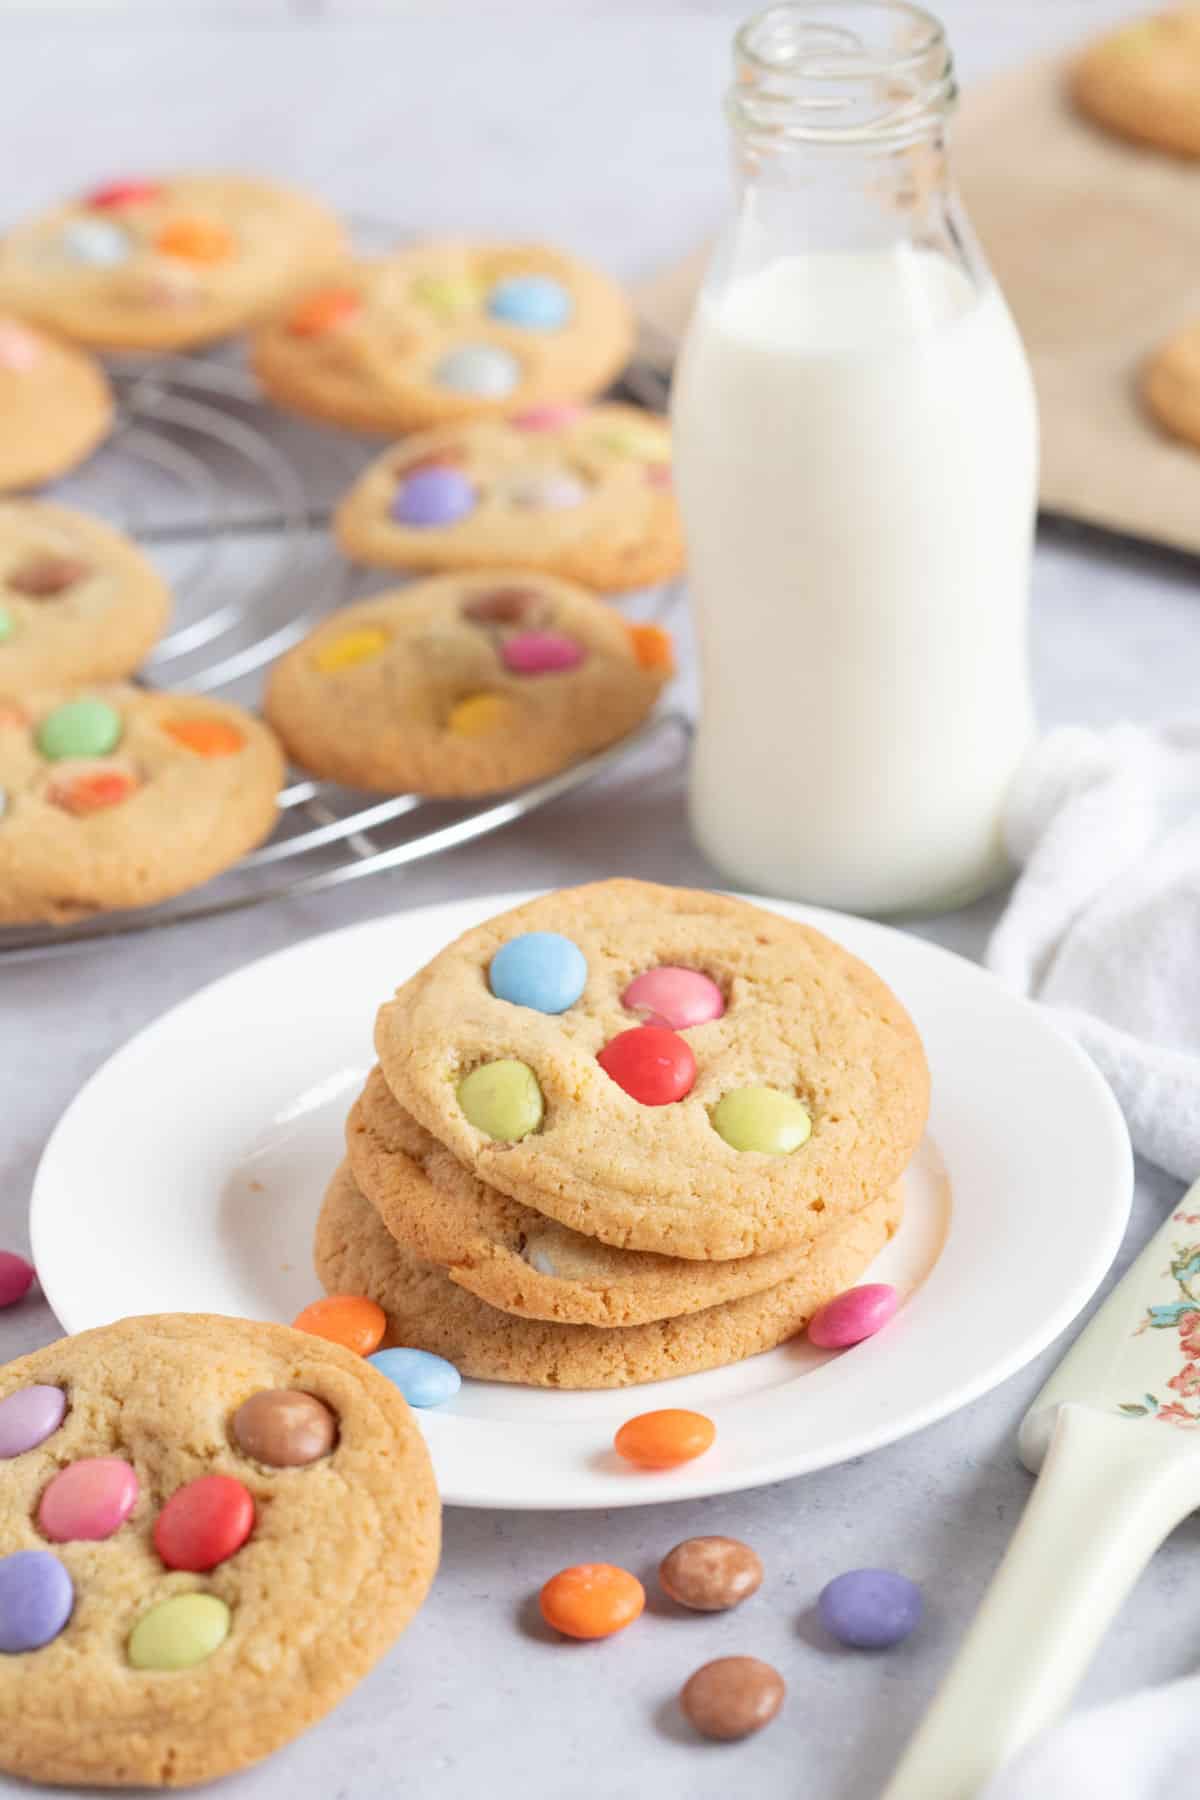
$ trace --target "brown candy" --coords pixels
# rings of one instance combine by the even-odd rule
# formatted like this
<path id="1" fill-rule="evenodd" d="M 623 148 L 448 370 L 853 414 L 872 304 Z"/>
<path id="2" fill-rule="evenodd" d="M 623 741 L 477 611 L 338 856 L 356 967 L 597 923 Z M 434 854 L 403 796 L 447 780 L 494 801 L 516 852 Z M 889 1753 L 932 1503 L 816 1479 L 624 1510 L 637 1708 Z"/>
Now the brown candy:
<path id="1" fill-rule="evenodd" d="M 659 1565 L 659 1579 L 666 1593 L 678 1603 L 695 1610 L 713 1612 L 732 1608 L 756 1592 L 764 1578 L 760 1558 L 748 1545 L 726 1536 L 705 1536 L 685 1540 L 671 1550 Z"/>
<path id="2" fill-rule="evenodd" d="M 720 1742 L 741 1739 L 763 1728 L 777 1715 L 785 1695 L 785 1684 L 775 1668 L 754 1657 L 734 1656 L 718 1659 L 700 1667 L 688 1680 L 680 1695 L 680 1706 L 693 1727 L 703 1736 Z"/>
<path id="3" fill-rule="evenodd" d="M 232 1419 L 231 1430 L 234 1443 L 247 1457 L 271 1467 L 295 1467 L 307 1465 L 329 1454 L 337 1439 L 337 1420 L 328 1407 L 312 1395 L 297 1390 L 265 1390 L 253 1395 L 240 1406 Z"/>
<path id="4" fill-rule="evenodd" d="M 463 616 L 476 624 L 531 627 L 544 621 L 547 610 L 545 597 L 532 589 L 509 587 L 488 591 L 464 603 L 462 610 Z"/>
<path id="5" fill-rule="evenodd" d="M 32 559 L 15 570 L 6 580 L 10 589 L 33 598 L 54 598 L 89 573 L 88 565 L 78 559 L 54 554 L 45 554 Z"/>

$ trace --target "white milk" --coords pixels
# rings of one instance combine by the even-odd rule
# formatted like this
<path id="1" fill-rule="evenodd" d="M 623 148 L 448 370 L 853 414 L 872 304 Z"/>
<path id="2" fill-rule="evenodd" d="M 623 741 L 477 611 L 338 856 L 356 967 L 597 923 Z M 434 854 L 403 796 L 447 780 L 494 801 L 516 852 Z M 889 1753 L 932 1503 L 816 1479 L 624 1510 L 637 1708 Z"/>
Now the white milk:
<path id="1" fill-rule="evenodd" d="M 703 701 L 690 790 L 693 826 L 703 850 L 742 885 L 869 913 L 946 904 L 988 885 L 1003 868 L 997 821 L 1007 784 L 1032 731 L 1026 657 L 1026 610 L 1036 489 L 1036 411 L 1024 351 L 1001 295 L 990 282 L 981 291 L 947 257 L 907 246 L 783 257 L 699 303 L 682 356 L 673 402 L 676 476 L 687 536 L 691 595 L 702 649 Z"/>

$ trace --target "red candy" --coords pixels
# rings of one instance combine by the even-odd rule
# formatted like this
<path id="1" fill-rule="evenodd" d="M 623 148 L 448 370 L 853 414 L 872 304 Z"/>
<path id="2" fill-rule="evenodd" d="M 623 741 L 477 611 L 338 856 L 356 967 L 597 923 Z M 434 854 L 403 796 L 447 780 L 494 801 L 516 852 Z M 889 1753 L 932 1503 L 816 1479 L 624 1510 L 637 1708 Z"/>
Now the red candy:
<path id="1" fill-rule="evenodd" d="M 158 1553 L 166 1567 L 194 1572 L 208 1571 L 237 1552 L 248 1539 L 254 1524 L 254 1501 L 248 1489 L 233 1477 L 217 1474 L 196 1479 L 177 1490 L 164 1505 L 154 1525 L 153 1539 Z"/>
<path id="2" fill-rule="evenodd" d="M 32 1264 L 16 1253 L 0 1250 L 0 1308 L 12 1305 L 24 1297 L 32 1284 L 35 1272 Z"/>
<path id="3" fill-rule="evenodd" d="M 695 1057 L 688 1043 L 674 1031 L 657 1025 L 643 1025 L 620 1033 L 599 1052 L 597 1060 L 605 1071 L 624 1091 L 641 1104 L 655 1106 L 679 1101 L 691 1091 L 696 1077 Z"/>
<path id="4" fill-rule="evenodd" d="M 152 201 L 161 194 L 162 189 L 159 183 L 137 180 L 124 180 L 103 185 L 88 193 L 85 203 L 90 208 L 103 210 L 120 208 Z"/>

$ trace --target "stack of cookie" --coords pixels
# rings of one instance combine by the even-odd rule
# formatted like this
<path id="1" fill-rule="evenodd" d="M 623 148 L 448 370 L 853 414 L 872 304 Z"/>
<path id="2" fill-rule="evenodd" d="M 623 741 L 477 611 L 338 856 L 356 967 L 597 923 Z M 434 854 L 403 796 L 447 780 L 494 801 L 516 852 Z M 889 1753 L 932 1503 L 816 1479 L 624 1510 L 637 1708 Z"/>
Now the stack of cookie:
<path id="1" fill-rule="evenodd" d="M 328 1189 L 316 1234 L 316 1269 L 327 1291 L 370 1295 L 388 1314 L 388 1341 L 433 1350 L 473 1377 L 560 1387 L 615 1387 L 718 1367 L 778 1344 L 801 1330 L 816 1307 L 856 1282 L 899 1223 L 899 1181 L 924 1129 L 929 1076 L 917 1032 L 896 998 L 870 970 L 815 930 L 733 899 L 620 879 L 551 895 L 490 921 L 451 944 L 380 1009 L 375 1033 L 379 1061 L 347 1120 L 347 1156 Z"/>

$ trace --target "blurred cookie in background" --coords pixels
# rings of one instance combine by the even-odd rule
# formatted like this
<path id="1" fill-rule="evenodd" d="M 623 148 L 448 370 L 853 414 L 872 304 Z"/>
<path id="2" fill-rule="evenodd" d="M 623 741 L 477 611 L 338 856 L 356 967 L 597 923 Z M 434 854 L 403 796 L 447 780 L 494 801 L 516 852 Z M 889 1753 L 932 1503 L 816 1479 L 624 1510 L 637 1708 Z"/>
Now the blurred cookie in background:
<path id="1" fill-rule="evenodd" d="M 1080 109 L 1100 125 L 1121 136 L 1180 155 L 1200 157 L 1200 6 L 1187 6 L 1129 22 L 1094 42 L 1076 61 L 1071 72 L 1071 92 Z"/>
<path id="2" fill-rule="evenodd" d="M 82 351 L 58 342 L 11 316 L 0 312 L 0 494 L 37 486 L 66 472 L 84 460 L 105 437 L 111 428 L 114 402 L 108 380 L 100 366 Z"/>
<path id="3" fill-rule="evenodd" d="M 1172 435 L 1200 448 L 1200 320 L 1168 339 L 1151 355 L 1143 371 L 1142 394 L 1147 407 L 1158 423 Z"/>

